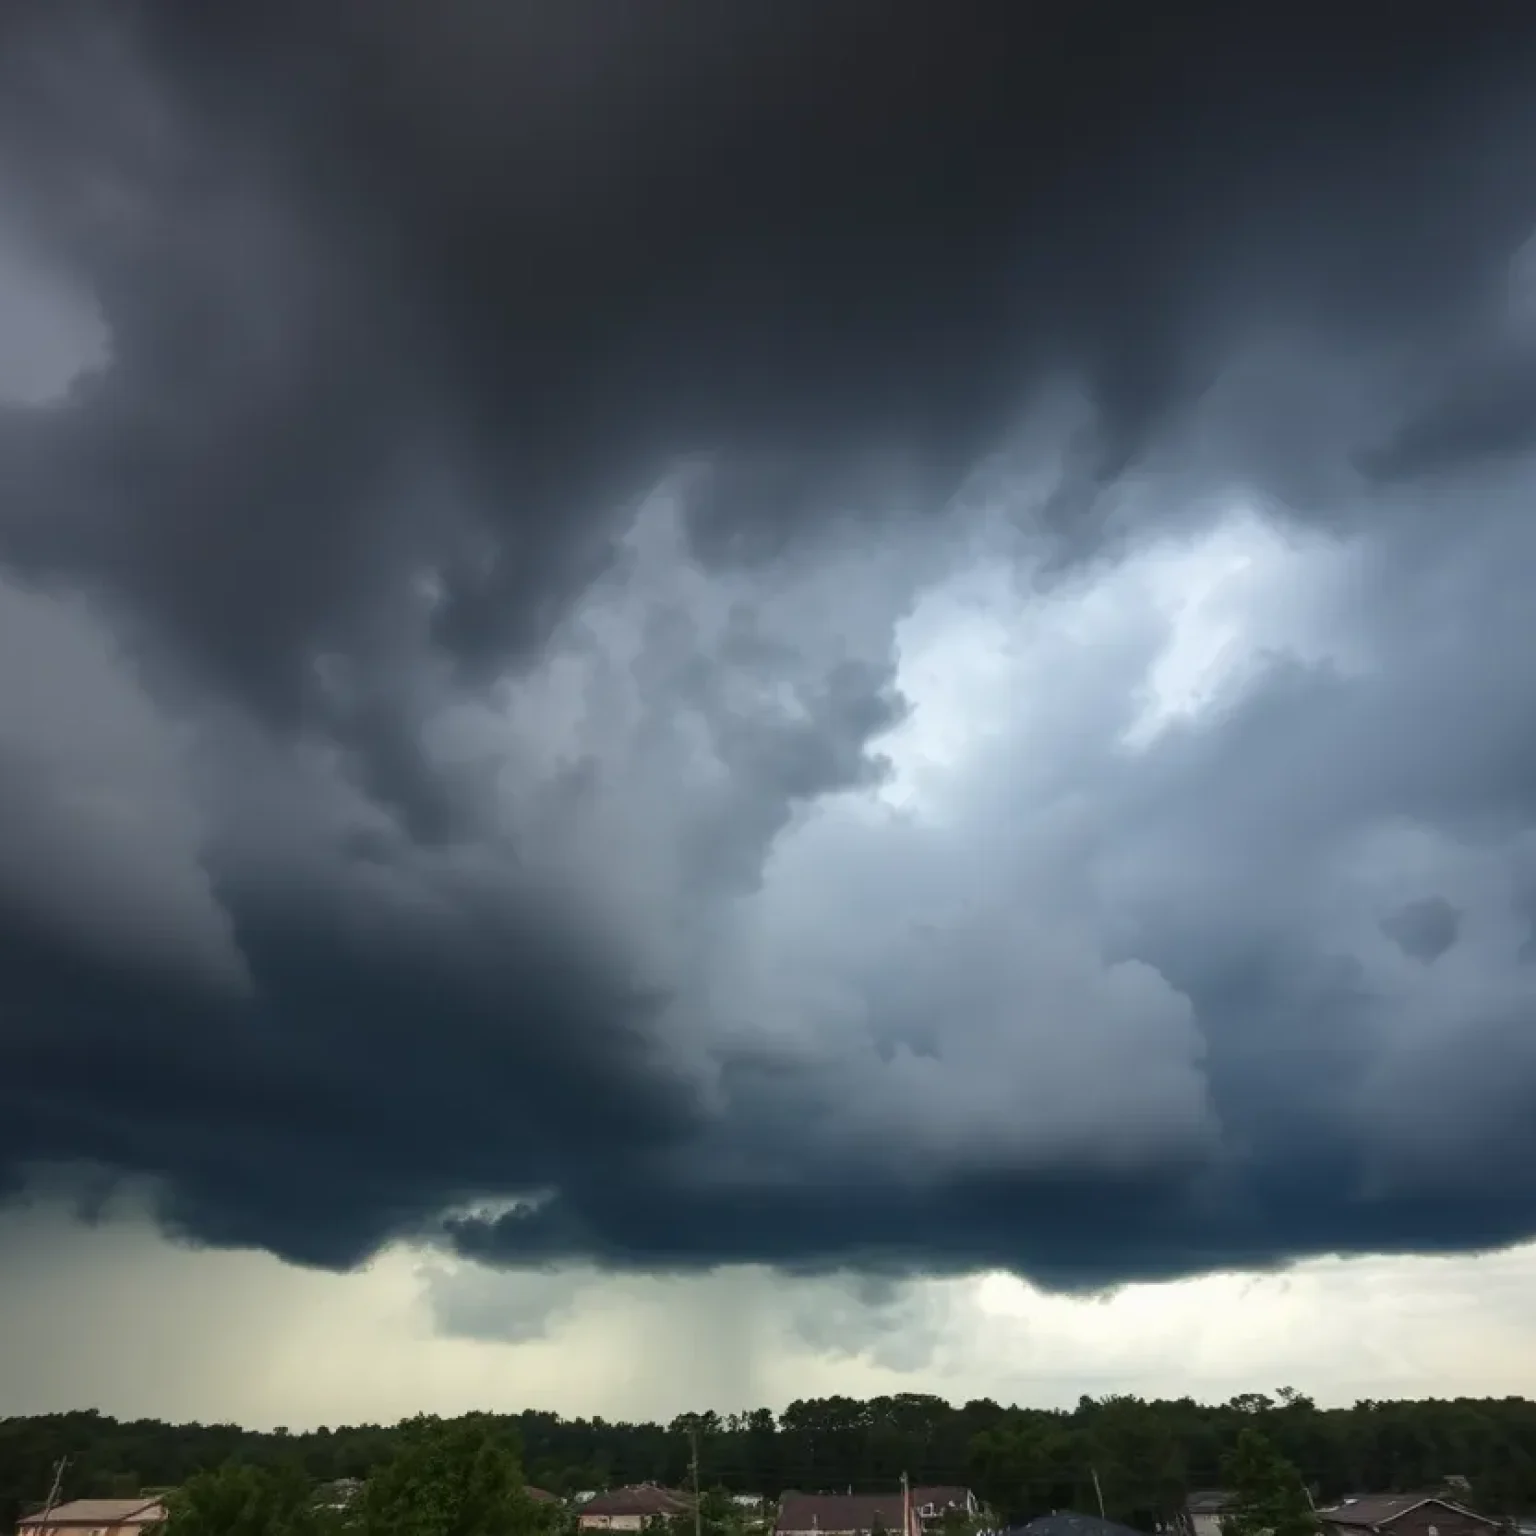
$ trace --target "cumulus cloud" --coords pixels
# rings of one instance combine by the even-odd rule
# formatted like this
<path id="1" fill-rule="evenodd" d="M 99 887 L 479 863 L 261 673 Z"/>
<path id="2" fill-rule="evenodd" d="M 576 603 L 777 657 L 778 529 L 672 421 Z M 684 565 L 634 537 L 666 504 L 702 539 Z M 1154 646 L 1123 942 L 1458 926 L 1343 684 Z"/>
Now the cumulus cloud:
<path id="1" fill-rule="evenodd" d="M 228 10 L 201 18 L 7 18 L 5 159 L 6 225 L 68 304 L 24 298 L 53 383 L 8 381 L 0 422 L 0 891 L 5 895 L 0 1164 L 14 1184 L 49 1166 L 138 1181 L 179 1237 L 345 1268 L 401 1237 L 503 1265 L 854 1270 L 879 1287 L 906 1273 L 1004 1268 L 1068 1288 L 1344 1252 L 1479 1249 L 1536 1231 L 1531 1129 L 1535 804 L 1528 442 L 1505 418 L 1530 346 L 1520 287 L 1536 197 L 1521 38 L 1427 21 L 1347 39 L 1294 6 L 1217 35 L 1200 7 L 1112 69 L 1087 67 L 1097 12 L 983 30 L 907 5 L 682 7 L 667 34 L 578 5 L 514 25 L 475 6 Z M 438 1310 L 450 1332 L 483 1332 L 488 1305 L 454 1284 Z M 537 1331 L 560 1303 L 552 1290 L 517 1327 Z M 101 320 L 89 357 L 69 311 Z"/>

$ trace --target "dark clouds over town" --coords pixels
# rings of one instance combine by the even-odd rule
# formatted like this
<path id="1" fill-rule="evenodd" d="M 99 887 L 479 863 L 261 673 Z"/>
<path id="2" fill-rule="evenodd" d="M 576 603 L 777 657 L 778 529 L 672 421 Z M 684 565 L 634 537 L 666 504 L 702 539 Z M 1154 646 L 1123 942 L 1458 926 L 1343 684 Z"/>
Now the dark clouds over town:
<path id="1" fill-rule="evenodd" d="M 1480 1250 L 1536 1236 L 1536 520 L 1535 15 L 1517 3 L 1391 15 L 1367 5 L 1178 8 L 961 3 L 334 4 L 6 7 L 0 83 L 0 1181 L 96 1204 L 125 1185 L 179 1238 L 343 1269 L 403 1237 L 491 1263 L 678 1270 L 732 1263 L 925 1275 L 1002 1268 L 1067 1289 L 1344 1253 Z"/>

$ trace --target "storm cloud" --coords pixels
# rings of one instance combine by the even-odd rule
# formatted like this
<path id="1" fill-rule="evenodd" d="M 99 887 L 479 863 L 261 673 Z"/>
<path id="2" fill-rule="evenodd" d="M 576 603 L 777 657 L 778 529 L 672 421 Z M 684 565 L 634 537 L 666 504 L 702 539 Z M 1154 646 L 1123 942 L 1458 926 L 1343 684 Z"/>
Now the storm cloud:
<path id="1" fill-rule="evenodd" d="M 1386 22 L 1344 6 L 1190 7 L 922 3 L 336 4 L 5 8 L 0 61 L 0 1188 L 142 1189 L 177 1236 L 342 1269 L 402 1237 L 496 1264 L 682 1269 L 731 1263 L 892 1275 L 1002 1267 L 1066 1288 L 1343 1252 L 1478 1250 L 1536 1236 L 1536 660 L 1532 236 L 1536 228 L 1536 17 L 1514 3 Z"/>

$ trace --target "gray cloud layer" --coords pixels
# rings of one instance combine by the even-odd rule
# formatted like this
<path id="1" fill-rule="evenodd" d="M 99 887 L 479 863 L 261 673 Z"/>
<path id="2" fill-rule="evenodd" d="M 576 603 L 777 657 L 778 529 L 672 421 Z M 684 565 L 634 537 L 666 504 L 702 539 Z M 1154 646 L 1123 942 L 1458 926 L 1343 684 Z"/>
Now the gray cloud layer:
<path id="1" fill-rule="evenodd" d="M 1529 238 L 1536 219 L 1527 9 L 1493 4 L 1378 34 L 1300 6 L 1237 23 L 1211 6 L 1149 28 L 1121 10 L 886 4 L 417 9 L 405 5 L 4 15 L 0 312 L 43 316 L 0 384 L 0 1170 L 18 1186 L 44 1164 L 151 1182 L 163 1221 L 188 1237 L 344 1267 L 397 1234 L 438 1237 L 494 1262 L 948 1269 L 996 1263 L 1069 1285 L 1338 1251 L 1483 1247 L 1536 1233 L 1530 1016 L 1536 993 L 1536 619 L 1530 615 Z"/>

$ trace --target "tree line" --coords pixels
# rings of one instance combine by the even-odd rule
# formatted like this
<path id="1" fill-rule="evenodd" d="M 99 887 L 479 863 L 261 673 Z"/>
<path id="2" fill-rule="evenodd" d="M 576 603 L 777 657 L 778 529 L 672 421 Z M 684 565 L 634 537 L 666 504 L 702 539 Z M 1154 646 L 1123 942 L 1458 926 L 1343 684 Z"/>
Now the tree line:
<path id="1" fill-rule="evenodd" d="M 702 1486 L 775 1499 L 782 1491 L 889 1490 L 905 1471 L 917 1482 L 968 1484 L 1001 1520 L 1014 1523 L 1054 1509 L 1098 1510 L 1141 1530 L 1154 1530 L 1197 1488 L 1225 1487 L 1242 1432 L 1257 1429 L 1320 1505 L 1348 1493 L 1422 1490 L 1455 1481 L 1484 1512 L 1503 1515 L 1536 1510 L 1536 1403 L 1522 1398 L 1360 1402 L 1349 1408 L 1321 1408 L 1301 1393 L 1283 1389 L 1272 1395 L 1251 1393 L 1218 1405 L 1127 1396 L 1085 1397 L 1066 1411 L 1006 1407 L 982 1398 L 956 1407 L 933 1395 L 905 1394 L 862 1400 L 839 1396 L 798 1401 L 784 1409 L 683 1415 L 667 1424 L 572 1418 L 532 1410 L 451 1421 L 493 1436 L 529 1483 L 561 1495 L 649 1480 L 676 1487 L 687 1484 L 692 1441 L 698 1439 Z M 343 1478 L 375 1479 L 421 1438 L 423 1421 L 261 1432 L 230 1426 L 122 1420 L 84 1411 L 0 1420 L 0 1526 L 9 1529 L 23 1510 L 42 1504 L 57 1459 L 69 1456 L 66 1497 L 133 1495 L 146 1488 L 184 1487 L 196 1476 L 231 1464 L 285 1475 L 294 1487 Z"/>
<path id="2" fill-rule="evenodd" d="M 389 1455 L 373 1469 L 358 1501 L 342 1506 L 316 1500 L 314 1484 L 292 1459 L 271 1466 L 235 1461 L 195 1474 L 167 1496 L 170 1529 L 182 1536 L 557 1536 L 566 1522 L 562 1509 L 536 1502 L 527 1495 L 514 1434 L 506 1425 L 477 1414 L 452 1421 L 419 1417 L 398 1425 Z"/>

